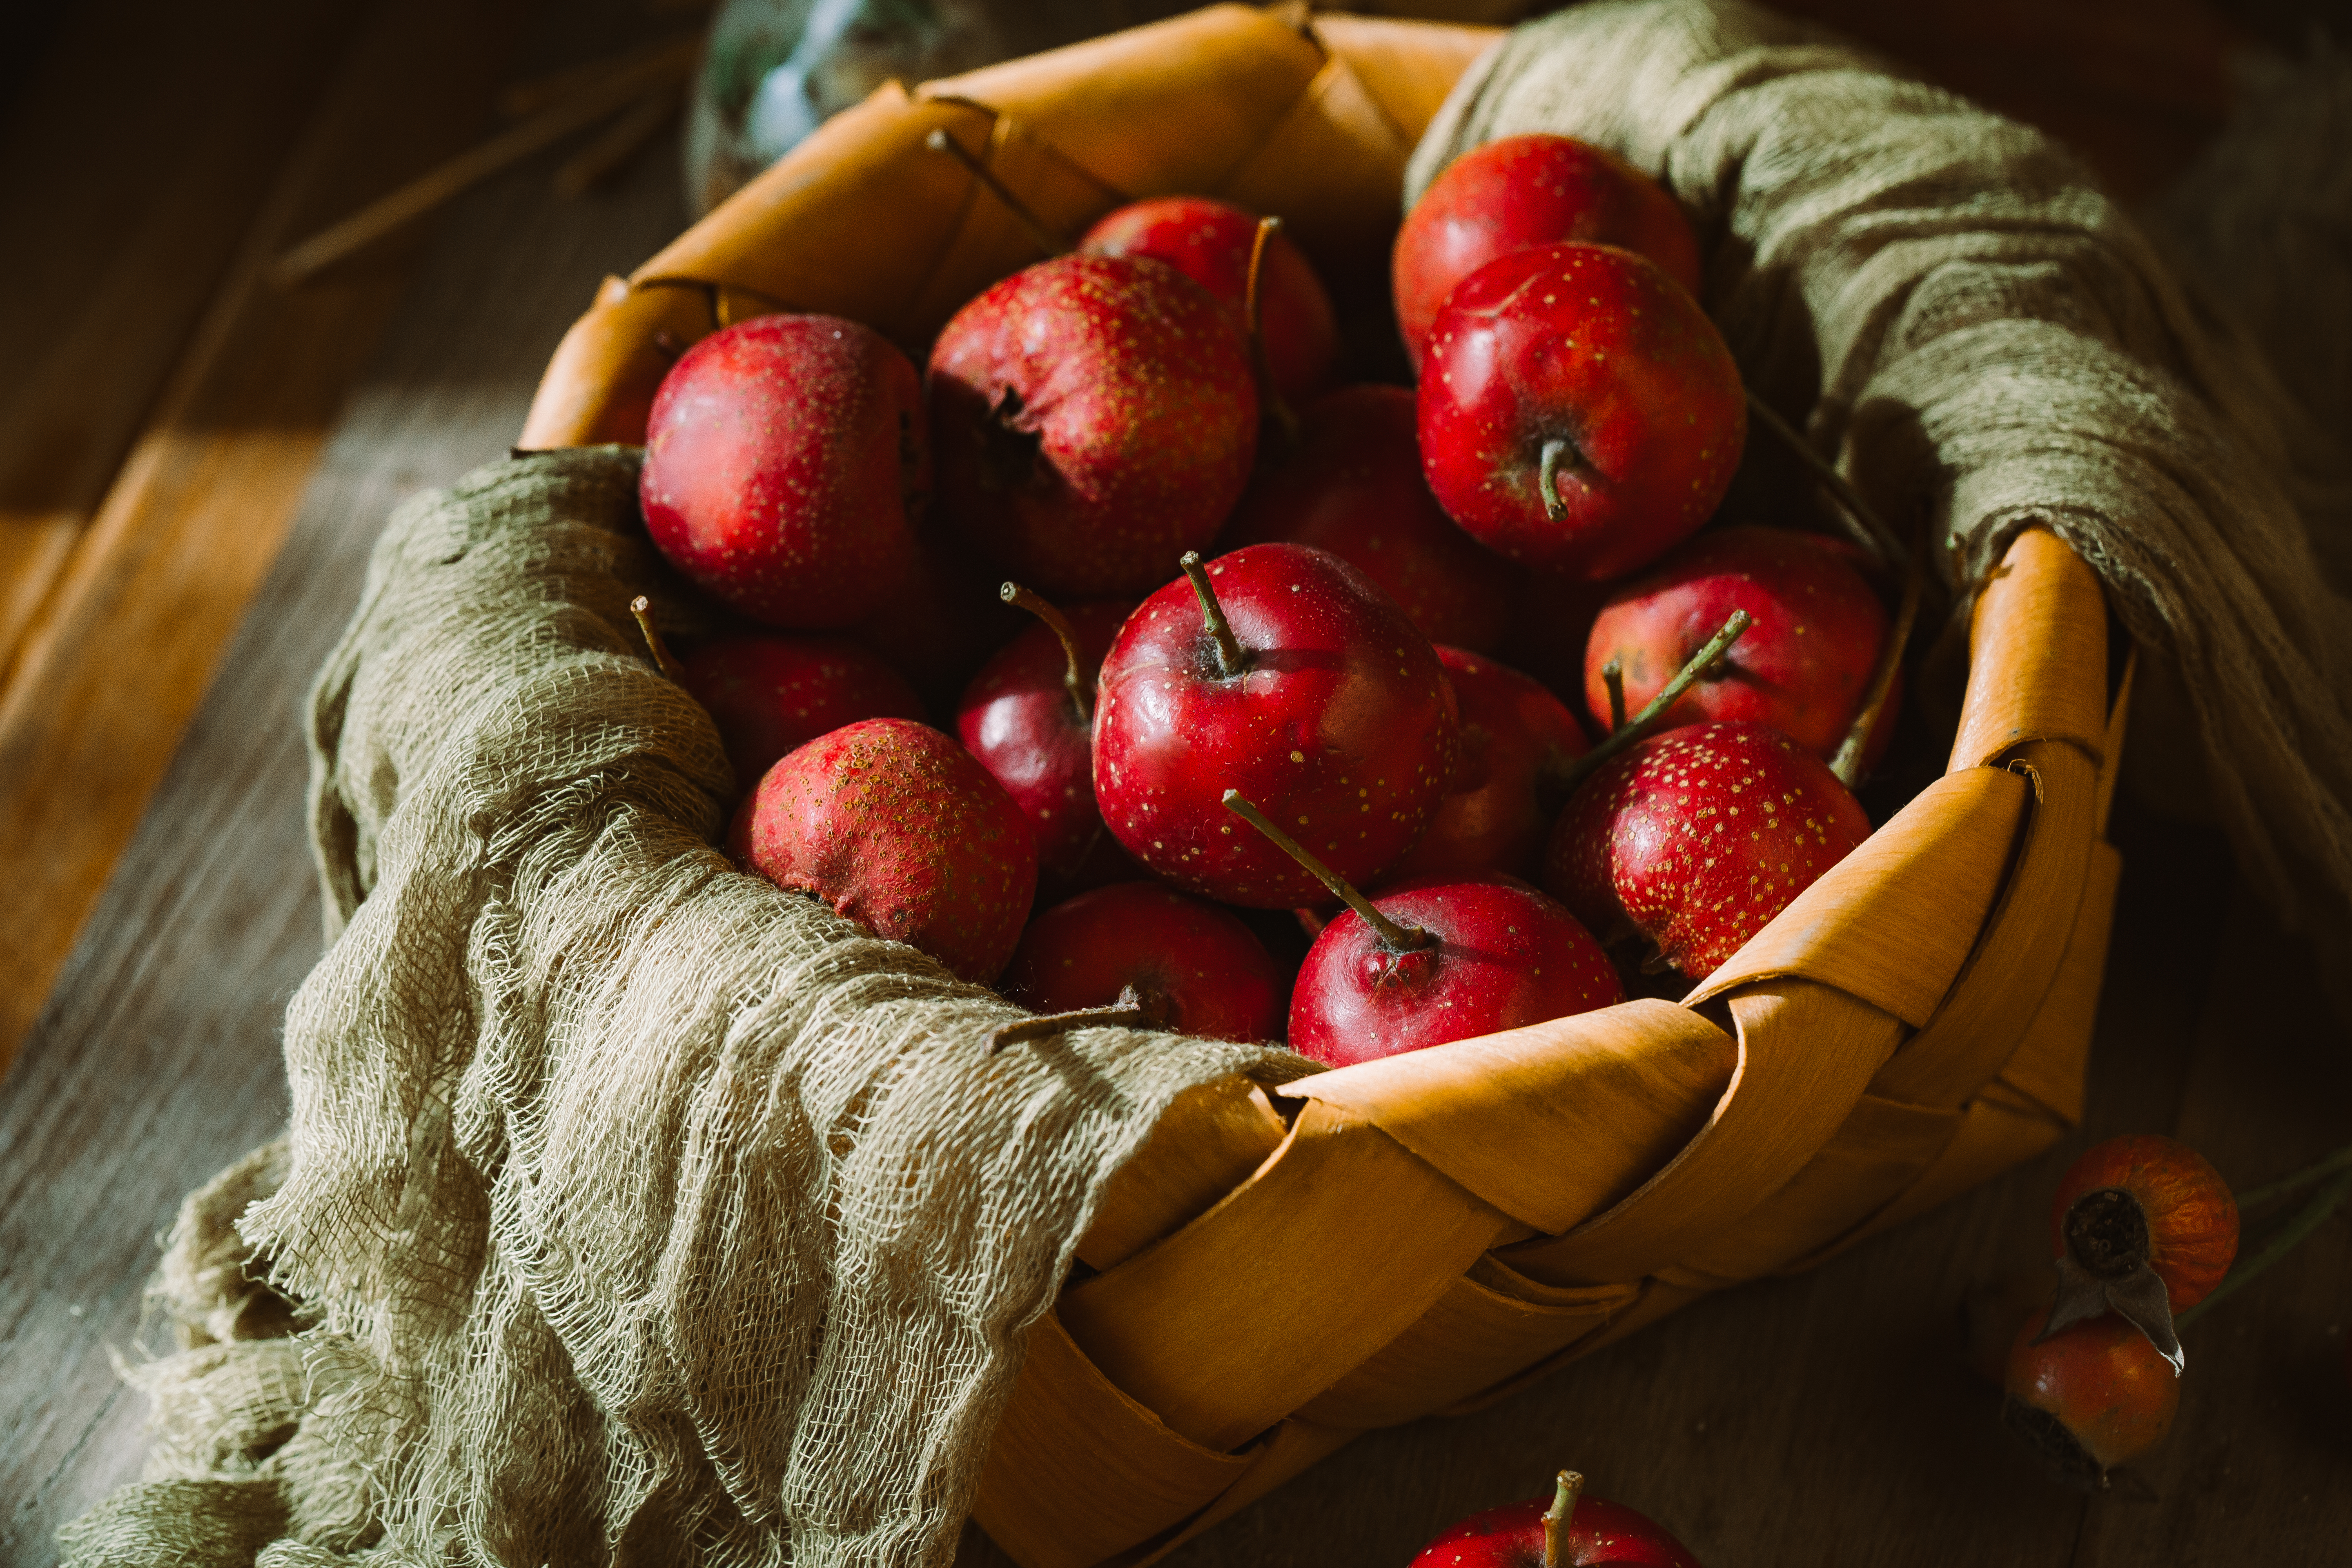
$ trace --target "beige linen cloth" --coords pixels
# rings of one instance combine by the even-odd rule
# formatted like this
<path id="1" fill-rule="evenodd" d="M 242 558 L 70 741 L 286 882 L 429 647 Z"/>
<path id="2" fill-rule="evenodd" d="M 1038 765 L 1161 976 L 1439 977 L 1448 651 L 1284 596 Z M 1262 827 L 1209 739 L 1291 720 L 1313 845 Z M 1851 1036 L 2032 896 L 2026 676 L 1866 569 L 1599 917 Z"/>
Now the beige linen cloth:
<path id="1" fill-rule="evenodd" d="M 1029 1322 L 1048 1307 L 1106 1181 L 1184 1086 L 1239 1069 L 1273 1081 L 1303 1069 L 1282 1053 L 1100 1030 L 988 1058 L 979 1042 L 1007 1005 L 726 866 L 714 848 L 729 781 L 709 720 L 644 661 L 624 605 L 660 574 L 633 514 L 634 454 L 597 448 L 499 464 L 401 509 L 377 551 L 356 618 L 315 691 L 313 825 L 336 940 L 288 1016 L 292 1131 L 188 1200 L 155 1287 L 156 1313 L 184 1348 L 131 1369 L 157 1407 L 149 1473 L 67 1530 L 76 1564 L 577 1563 L 914 1564 L 945 1562 Z M 2130 222 L 2052 143 L 1768 13 L 1731 4 L 1659 0 L 1582 7 L 1518 31 L 1461 86 L 1412 164 L 1416 191 L 1460 148 L 1525 128 L 1569 131 L 1617 148 L 1668 182 L 1712 240 L 1706 298 L 1756 385 L 1839 453 L 1891 516 L 1930 515 L 1939 568 L 1965 587 L 2028 522 L 2055 527 L 2092 562 L 2218 752 L 2211 789 L 2250 868 L 2290 909 L 2340 910 L 2352 753 L 2340 693 L 2351 627 L 2303 524 L 2341 525 L 2324 447 L 2242 340 L 2200 312 Z M 2263 223 L 2242 187 L 2261 152 L 2222 148 L 2188 216 L 2231 205 L 2241 240 Z M 2340 128 L 2340 73 L 2299 111 Z M 2226 274 L 2234 243 L 2210 231 L 2201 263 Z M 2273 270 L 2268 321 L 2295 320 Z"/>

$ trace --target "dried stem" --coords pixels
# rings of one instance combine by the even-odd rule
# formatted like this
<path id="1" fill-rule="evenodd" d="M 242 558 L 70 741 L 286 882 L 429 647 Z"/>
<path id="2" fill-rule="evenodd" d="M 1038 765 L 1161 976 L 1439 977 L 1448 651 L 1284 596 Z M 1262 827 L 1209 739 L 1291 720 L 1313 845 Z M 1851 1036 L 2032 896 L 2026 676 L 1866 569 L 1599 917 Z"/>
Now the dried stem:
<path id="1" fill-rule="evenodd" d="M 1202 610 L 1205 623 L 1215 647 L 1220 674 L 1229 679 L 1244 673 L 1249 665 L 1246 652 L 1234 635 L 1216 596 L 1198 552 L 1186 552 L 1179 563 L 1191 582 Z"/>
<path id="2" fill-rule="evenodd" d="M 1265 258 L 1283 222 L 1278 216 L 1260 217 L 1254 236 L 1245 280 L 1244 312 L 1254 374 L 1263 421 L 1274 425 L 1286 451 L 1296 447 L 1299 433 L 1299 420 L 1282 397 L 1275 383 L 1262 328 L 1261 278 Z"/>
<path id="3" fill-rule="evenodd" d="M 1886 566 L 1906 566 L 1910 553 L 1895 532 L 1837 468 L 1814 450 L 1805 437 L 1750 390 L 1746 395 L 1750 418 L 1771 433 L 1828 489 L 1838 504 L 1838 517 L 1851 537 Z"/>
<path id="4" fill-rule="evenodd" d="M 1091 722 L 1095 680 L 1087 669 L 1076 631 L 1065 614 L 1040 595 L 1013 582 L 1004 582 L 1000 588 L 1000 599 L 1036 616 L 1055 635 L 1065 651 L 1066 661 L 1065 684 L 1081 722 Z"/>
<path id="5" fill-rule="evenodd" d="M 1567 1568 L 1566 1539 L 1585 1479 L 1580 1473 L 1563 1469 L 1557 1474 L 1555 1498 L 1551 1508 L 1542 1517 L 1544 1541 L 1542 1568 Z"/>
<path id="6" fill-rule="evenodd" d="M 1609 713 L 1609 728 L 1612 732 L 1625 724 L 1627 714 L 1622 661 L 1613 657 L 1603 664 L 1601 672 L 1607 696 Z"/>
<path id="7" fill-rule="evenodd" d="M 1113 1004 L 1026 1018 L 1000 1026 L 991 1035 L 987 1052 L 992 1056 L 1011 1045 L 1048 1037 L 1082 1027 L 1167 1028 L 1172 1018 L 1171 1000 L 1162 992 L 1129 984 Z"/>
<path id="8" fill-rule="evenodd" d="M 629 606 L 655 663 L 663 675 L 675 682 L 683 682 L 683 668 L 674 658 L 651 617 L 649 597 L 640 595 L 632 599 Z"/>
<path id="9" fill-rule="evenodd" d="M 925 146 L 932 152 L 950 153 L 964 165 L 973 177 L 998 199 L 1046 256 L 1057 256 L 1071 250 L 1070 241 L 1039 216 L 977 157 L 943 129 L 934 129 L 926 138 Z"/>
<path id="10" fill-rule="evenodd" d="M 1753 622 L 1746 610 L 1735 610 L 1718 631 L 1629 722 L 1617 726 L 1591 751 L 1545 774 L 1548 787 L 1564 801 L 1598 770 L 1648 734 L 1682 694 L 1710 670 Z"/>
<path id="11" fill-rule="evenodd" d="M 1433 946 L 1439 939 L 1426 929 L 1402 925 L 1377 910 L 1361 893 L 1274 823 L 1259 808 L 1234 789 L 1226 790 L 1222 800 L 1226 808 L 1245 820 L 1292 858 L 1373 928 L 1381 943 L 1390 952 L 1402 954 Z"/>
<path id="12" fill-rule="evenodd" d="M 1868 742 L 1883 713 L 1918 612 L 1924 586 L 1925 564 L 1923 554 L 1914 553 L 1906 564 L 1903 591 L 1895 621 L 1888 630 L 1863 702 L 1830 764 L 1832 772 L 1849 791 L 1858 787 Z"/>
<path id="13" fill-rule="evenodd" d="M 2312 1164 L 2276 1181 L 2238 1193 L 2235 1200 L 2242 1212 L 2303 1190 L 2331 1175 L 2352 1168 L 2352 1145 L 2347 1145 Z"/>

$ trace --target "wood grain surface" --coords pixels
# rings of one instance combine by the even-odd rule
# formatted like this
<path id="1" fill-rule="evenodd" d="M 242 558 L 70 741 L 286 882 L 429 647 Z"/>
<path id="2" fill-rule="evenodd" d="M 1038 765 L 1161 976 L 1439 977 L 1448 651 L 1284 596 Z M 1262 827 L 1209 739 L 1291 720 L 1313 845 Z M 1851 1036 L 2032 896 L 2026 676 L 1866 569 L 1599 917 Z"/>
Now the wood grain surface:
<path id="1" fill-rule="evenodd" d="M 2048 1156 L 1806 1276 L 1753 1285 L 1703 1302 L 1474 1415 L 1370 1435 L 1171 1556 L 1183 1568 L 1404 1563 L 1441 1526 L 1470 1510 L 1535 1492 L 1561 1464 L 1587 1469 L 1594 1490 L 1653 1512 L 1714 1565 L 2021 1563 L 2105 1568 L 2164 1562 L 2314 1563 L 2340 1561 L 2352 1532 L 2352 1392 L 2345 1373 L 2352 1224 L 2340 1215 L 2276 1274 L 2192 1325 L 2179 1429 L 2148 1461 L 2090 1500 L 2040 1481 L 1996 1428 L 1993 1392 L 1961 1367 L 1959 1307 L 1969 1288 L 2039 1264 L 2046 1199 L 2066 1158 L 2098 1135 L 2168 1130 L 2195 1142 L 2240 1184 L 2264 1182 L 2352 1136 L 2352 1043 L 2317 1003 L 2307 956 L 2238 892 L 2218 838 L 2152 818 L 2126 800 L 2114 827 L 2126 861 L 2083 1131 Z M 562 202 L 548 188 L 559 152 L 465 198 L 447 215 L 406 286 L 384 281 L 379 347 L 257 338 L 241 408 L 273 408 L 264 366 L 348 353 L 341 418 L 313 413 L 315 468 L 272 554 L 262 534 L 217 581 L 260 584 L 226 654 L 173 655 L 187 733 L 159 698 L 139 740 L 162 783 L 101 796 L 118 839 L 138 823 L 67 961 L 0 1091 L 0 1568 L 47 1568 L 55 1527 L 138 1471 L 142 1409 L 117 1381 L 109 1354 L 135 1345 L 142 1287 L 180 1195 L 280 1126 L 287 1109 L 277 1029 L 286 999 L 319 951 L 319 917 L 303 836 L 297 704 L 352 604 L 371 540 L 397 500 L 499 455 L 519 425 L 541 363 L 599 278 L 651 255 L 680 225 L 674 142 L 664 142 L 593 202 Z M 184 456 L 186 504 L 225 528 L 249 473 L 264 495 L 292 496 L 295 468 L 257 445 Z M 83 634 L 97 700 L 134 681 L 99 631 L 155 636 L 153 615 L 121 598 Z M 542 69 L 593 54 L 598 35 L 542 21 Z M 198 426 L 227 440 L 288 440 L 267 426 Z M 214 597 L 213 647 L 235 622 L 236 595 Z M 971 1536 L 965 1568 L 996 1568 L 1004 1559 Z M 39 862 L 20 838 L 0 853 L 14 874 Z"/>

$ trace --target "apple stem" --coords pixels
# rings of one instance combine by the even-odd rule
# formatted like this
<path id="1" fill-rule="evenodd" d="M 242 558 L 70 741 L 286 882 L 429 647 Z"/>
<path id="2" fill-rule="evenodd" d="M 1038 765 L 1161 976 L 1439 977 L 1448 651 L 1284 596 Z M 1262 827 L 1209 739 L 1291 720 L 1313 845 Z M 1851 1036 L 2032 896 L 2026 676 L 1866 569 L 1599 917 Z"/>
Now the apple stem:
<path id="1" fill-rule="evenodd" d="M 932 152 L 949 153 L 961 163 L 973 177 L 998 199 L 1047 256 L 1066 254 L 1071 247 L 1069 240 L 1045 223 L 976 156 L 942 128 L 930 131 L 924 143 Z"/>
<path id="2" fill-rule="evenodd" d="M 1000 587 L 1000 599 L 1034 616 L 1054 632 L 1065 651 L 1066 661 L 1065 684 L 1081 722 L 1091 722 L 1095 682 L 1087 670 L 1076 628 L 1058 608 L 1037 594 L 1012 582 L 1004 582 Z"/>
<path id="3" fill-rule="evenodd" d="M 1827 488 L 1840 505 L 1835 509 L 1838 520 L 1848 534 L 1883 563 L 1899 566 L 1906 563 L 1909 553 L 1898 537 L 1837 468 L 1820 455 L 1803 437 L 1750 389 L 1745 395 L 1750 417 L 1774 436 Z"/>
<path id="4" fill-rule="evenodd" d="M 1010 1045 L 1048 1037 L 1081 1027 L 1119 1027 L 1166 1028 L 1172 1023 L 1172 1000 L 1162 991 L 1130 984 L 1123 988 L 1116 1001 L 1108 1005 L 1030 1017 L 1000 1026 L 991 1035 L 987 1052 L 992 1056 Z"/>
<path id="5" fill-rule="evenodd" d="M 2299 1192 L 2336 1173 L 2352 1168 L 2352 1144 L 2338 1149 L 2313 1164 L 2273 1182 L 2237 1193 L 2235 1200 L 2242 1213 L 2260 1206 L 2273 1200 Z"/>
<path id="6" fill-rule="evenodd" d="M 1567 510 L 1557 490 L 1558 468 L 1562 455 L 1574 452 L 1573 444 L 1562 437 L 1546 440 L 1541 449 L 1538 474 L 1538 486 L 1547 518 L 1556 523 L 1565 518 Z"/>
<path id="7" fill-rule="evenodd" d="M 1625 724 L 1627 716 L 1622 662 L 1618 658 L 1612 658 L 1602 665 L 1601 673 L 1607 694 L 1610 729 L 1612 732 Z"/>
<path id="8" fill-rule="evenodd" d="M 630 612 L 636 622 L 655 664 L 663 675 L 673 681 L 682 683 L 683 672 L 651 618 L 649 597 L 641 595 L 634 597 L 629 605 Z"/>
<path id="9" fill-rule="evenodd" d="M 1564 1568 L 1566 1562 L 1564 1552 L 1565 1541 L 1585 1479 L 1580 1473 L 1563 1469 L 1557 1474 L 1555 1497 L 1551 1509 L 1542 1516 L 1544 1545 L 1541 1568 Z"/>
<path id="10" fill-rule="evenodd" d="M 1206 626 L 1214 645 L 1220 675 L 1229 679 L 1244 674 L 1249 666 L 1246 651 L 1234 635 L 1218 600 L 1198 552 L 1186 552 L 1179 563 L 1191 582 L 1202 607 Z"/>
<path id="11" fill-rule="evenodd" d="M 1648 734 L 1682 694 L 1710 671 L 1753 621 L 1745 610 L 1735 610 L 1718 631 L 1630 721 L 1616 727 L 1590 752 L 1546 772 L 1545 782 L 1551 791 L 1564 801 L 1600 768 Z"/>
<path id="12" fill-rule="evenodd" d="M 1913 552 L 1906 563 L 1903 592 L 1894 622 L 1889 627 L 1860 708 L 1830 763 L 1832 773 L 1849 792 L 1857 787 L 1862 775 L 1864 752 L 1882 715 L 1919 608 L 1924 584 L 1924 557 Z"/>
<path id="13" fill-rule="evenodd" d="M 1234 789 L 1226 789 L 1222 799 L 1226 808 L 1245 820 L 1300 864 L 1373 929 L 1384 948 L 1397 955 L 1434 946 L 1438 938 L 1424 928 L 1402 925 L 1381 912 L 1356 889 L 1268 818 L 1260 808 Z"/>
<path id="14" fill-rule="evenodd" d="M 1263 420 L 1274 426 L 1286 452 L 1296 447 L 1299 431 L 1297 417 L 1281 396 L 1274 382 L 1261 323 L 1261 276 L 1265 255 L 1283 225 L 1279 216 L 1260 217 L 1254 237 L 1245 279 L 1244 312 L 1255 384 Z"/>

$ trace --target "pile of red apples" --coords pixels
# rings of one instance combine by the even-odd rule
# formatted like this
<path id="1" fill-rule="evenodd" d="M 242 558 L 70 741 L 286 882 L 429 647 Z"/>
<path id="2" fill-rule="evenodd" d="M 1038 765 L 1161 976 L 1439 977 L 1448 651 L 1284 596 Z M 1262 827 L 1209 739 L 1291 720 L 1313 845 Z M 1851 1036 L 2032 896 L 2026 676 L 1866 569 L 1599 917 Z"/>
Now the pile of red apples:
<path id="1" fill-rule="evenodd" d="M 925 370 L 867 326 L 826 315 L 767 315 L 715 332 L 678 358 L 653 402 L 640 496 L 654 542 L 741 626 L 659 659 L 712 714 L 744 790 L 729 846 L 739 864 L 1041 1014 L 999 1043 L 1108 1024 L 1273 1042 L 1342 1065 L 1611 1005 L 1649 973 L 1703 979 L 1870 831 L 1831 758 L 1884 740 L 1895 640 L 1866 553 L 1811 526 L 1809 497 L 1775 517 L 1716 517 L 1742 457 L 1749 405 L 1730 352 L 1698 302 L 1699 246 L 1673 197 L 1612 153 L 1561 136 L 1493 142 L 1453 164 L 1402 225 L 1392 257 L 1394 310 L 1418 386 L 1333 384 L 1340 340 L 1324 284 L 1276 223 L 1202 197 L 1143 200 L 963 305 L 931 343 Z M 1545 662 L 1558 690 L 1495 656 L 1581 642 Z"/>

